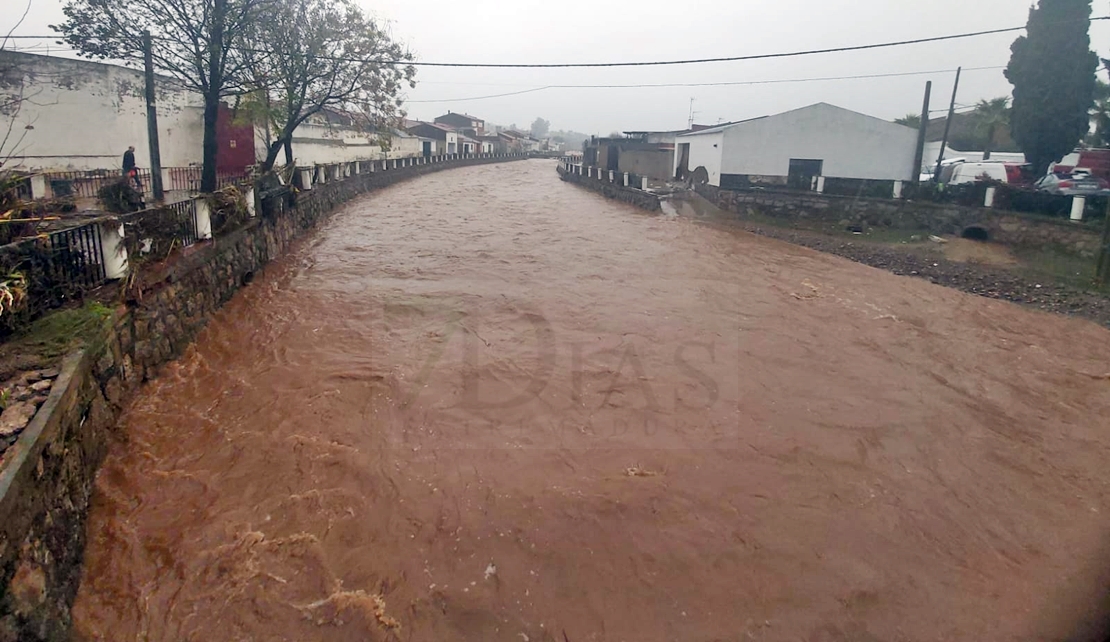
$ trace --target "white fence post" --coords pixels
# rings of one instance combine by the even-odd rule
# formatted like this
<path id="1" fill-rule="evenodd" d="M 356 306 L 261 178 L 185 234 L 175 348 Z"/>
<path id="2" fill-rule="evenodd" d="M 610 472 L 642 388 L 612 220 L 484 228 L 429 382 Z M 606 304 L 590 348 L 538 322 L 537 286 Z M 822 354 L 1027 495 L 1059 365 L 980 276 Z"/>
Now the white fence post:
<path id="1" fill-rule="evenodd" d="M 36 174 L 31 177 L 31 190 L 33 199 L 43 199 L 50 198 L 52 194 L 49 188 L 49 184 L 44 174 Z"/>
<path id="2" fill-rule="evenodd" d="M 641 177 L 641 188 L 644 192 L 648 190 L 648 179 L 645 175 L 644 177 Z"/>
<path id="3" fill-rule="evenodd" d="M 1080 196 L 1073 197 L 1070 219 L 1075 222 L 1080 222 L 1083 220 L 1085 207 L 1085 197 Z"/>
<path id="4" fill-rule="evenodd" d="M 196 231 L 196 238 L 200 240 L 212 239 L 211 210 L 208 201 L 203 197 L 198 197 L 194 199 Z"/>
<path id="5" fill-rule="evenodd" d="M 615 173 L 613 170 L 609 170 L 609 182 L 614 184 L 615 180 Z"/>
<path id="6" fill-rule="evenodd" d="M 893 188 L 893 199 L 901 199 L 903 194 L 904 189 L 904 185 L 902 181 L 895 181 Z"/>
<path id="7" fill-rule="evenodd" d="M 988 187 L 985 192 L 984 207 L 989 208 L 993 208 L 995 200 L 996 194 L 996 187 Z"/>
<path id="8" fill-rule="evenodd" d="M 630 177 L 628 172 L 624 173 L 623 181 L 623 185 L 628 188 L 630 181 Z"/>
<path id="9" fill-rule="evenodd" d="M 256 194 L 255 187 L 251 186 L 244 195 L 249 217 L 254 218 L 256 215 Z"/>
<path id="10" fill-rule="evenodd" d="M 102 262 L 105 272 L 105 277 L 110 280 L 126 278 L 128 271 L 128 255 L 123 241 L 125 232 L 123 223 L 108 222 L 97 225 L 101 244 Z"/>
<path id="11" fill-rule="evenodd" d="M 313 173 L 311 169 L 300 169 L 301 180 L 302 188 L 305 190 L 311 190 L 312 188 Z"/>
<path id="12" fill-rule="evenodd" d="M 816 179 L 816 191 L 819 193 L 823 193 L 825 188 L 825 176 L 817 176 Z"/>

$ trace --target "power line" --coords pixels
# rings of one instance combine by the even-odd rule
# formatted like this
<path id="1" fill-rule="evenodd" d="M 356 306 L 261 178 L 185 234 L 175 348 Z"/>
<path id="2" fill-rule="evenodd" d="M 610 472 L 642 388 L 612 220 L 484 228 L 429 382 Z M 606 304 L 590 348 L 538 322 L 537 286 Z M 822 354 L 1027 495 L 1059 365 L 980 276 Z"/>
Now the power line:
<path id="1" fill-rule="evenodd" d="M 578 68 L 664 66 L 760 60 L 859 51 L 955 40 L 1022 31 L 1027 28 L 1022 26 L 897 41 L 831 48 L 725 57 L 656 61 L 614 62 L 594 63 L 471 63 L 392 60 L 369 60 L 350 58 L 320 56 L 321 59 L 345 62 L 406 65 L 430 67 L 469 68 Z M 57 36 L 12 36 L 20 38 L 46 38 L 57 39 Z M 1110 16 L 1091 17 L 1090 22 L 1110 20 Z M 266 53 L 261 50 L 246 49 L 251 52 Z"/>
<path id="2" fill-rule="evenodd" d="M 954 73 L 955 70 L 936 70 L 934 71 L 923 71 L 845 76 L 751 81 L 735 81 L 692 83 L 657 83 L 623 84 L 552 85 L 536 87 L 514 92 L 474 97 L 431 100 L 409 100 L 405 103 L 428 103 L 461 102 L 505 97 L 526 94 L 551 89 L 592 89 L 599 88 L 610 89 L 633 88 L 699 87 L 753 85 L 765 85 L 776 84 L 866 79 L 900 77 Z M 1004 66 L 989 66 L 964 69 L 967 71 L 975 71 L 1004 69 Z"/>
<path id="3" fill-rule="evenodd" d="M 382 64 L 397 64 L 432 67 L 471 68 L 588 68 L 613 67 L 665 66 L 772 59 L 867 50 L 946 41 L 1021 31 L 1027 28 L 1023 26 L 898 41 L 832 48 L 726 57 L 660 61 L 619 62 L 613 63 L 561 63 L 539 64 L 481 63 L 461 63 L 410 61 L 364 61 Z M 1090 22 L 1110 20 L 1110 15 L 1091 18 Z M 355 59 L 331 58 L 338 61 L 361 62 Z"/>

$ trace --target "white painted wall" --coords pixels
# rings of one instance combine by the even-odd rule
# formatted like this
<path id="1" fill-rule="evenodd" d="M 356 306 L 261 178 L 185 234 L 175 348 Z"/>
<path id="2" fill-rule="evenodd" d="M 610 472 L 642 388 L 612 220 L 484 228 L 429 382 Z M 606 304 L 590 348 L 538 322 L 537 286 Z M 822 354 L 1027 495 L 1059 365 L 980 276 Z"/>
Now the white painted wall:
<path id="1" fill-rule="evenodd" d="M 298 126 L 293 138 L 293 153 L 296 164 L 302 166 L 348 162 L 359 160 L 376 160 L 412 157 L 422 155 L 421 137 L 411 136 L 392 136 L 389 141 L 389 152 L 384 151 L 379 143 L 378 135 L 351 128 L 326 123 L 318 119 Z M 255 127 L 255 154 L 259 161 L 264 160 L 267 148 L 267 135 L 264 127 Z M 278 163 L 284 165 L 285 159 L 283 151 L 279 156 Z"/>
<path id="2" fill-rule="evenodd" d="M 790 159 L 819 159 L 824 161 L 822 174 L 827 177 L 884 180 L 908 180 L 919 174 L 914 162 L 917 133 L 914 129 L 820 102 L 815 105 L 768 117 L 724 127 L 724 151 L 720 170 L 726 174 L 780 176 L 788 176 Z M 677 142 L 684 142 L 689 136 L 678 137 Z"/>
<path id="3" fill-rule="evenodd" d="M 682 156 L 681 144 L 690 143 L 689 170 L 693 171 L 699 167 L 705 167 L 709 177 L 709 184 L 720 187 L 720 179 L 722 171 L 722 158 L 725 136 L 724 131 L 713 131 L 709 133 L 697 134 L 677 137 L 675 143 L 675 151 L 674 170 L 677 171 Z"/>
<path id="4" fill-rule="evenodd" d="M 120 169 L 123 153 L 130 144 L 136 148 L 136 161 L 140 168 L 149 168 L 143 73 L 128 68 L 83 60 L 75 60 L 0 50 L 0 68 L 13 67 L 18 72 L 0 84 L 0 104 L 18 92 L 17 79 L 23 79 L 25 101 L 15 123 L 14 138 L 23 137 L 11 166 L 36 170 L 67 170 Z M 201 162 L 203 103 L 199 95 L 180 88 L 171 79 L 159 77 L 156 82 L 161 160 L 163 167 L 182 167 Z"/>

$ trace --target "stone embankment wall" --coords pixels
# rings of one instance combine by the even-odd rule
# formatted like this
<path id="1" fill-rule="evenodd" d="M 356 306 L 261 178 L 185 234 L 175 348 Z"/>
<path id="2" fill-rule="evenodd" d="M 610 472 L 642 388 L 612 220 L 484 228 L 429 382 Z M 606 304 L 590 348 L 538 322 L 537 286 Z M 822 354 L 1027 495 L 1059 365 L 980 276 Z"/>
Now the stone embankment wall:
<path id="1" fill-rule="evenodd" d="M 623 185 L 623 175 L 617 175 L 621 182 L 609 182 L 605 173 L 606 180 L 569 171 L 561 164 L 558 169 L 563 181 L 574 183 L 600 193 L 609 198 L 626 202 L 649 211 L 659 211 L 661 207 L 659 197 L 649 192 Z"/>
<path id="2" fill-rule="evenodd" d="M 904 200 L 845 197 L 802 192 L 742 191 L 726 190 L 707 185 L 697 186 L 698 193 L 722 209 L 740 214 L 742 218 L 760 216 L 780 220 L 787 224 L 802 223 L 811 228 L 823 228 L 830 231 L 843 231 L 848 227 L 914 230 L 927 234 L 961 234 L 973 226 L 986 231 L 990 240 L 1015 247 L 1050 247 L 1091 259 L 1097 254 L 1100 242 L 1100 233 L 1096 226 L 1064 220 L 992 209 Z"/>
<path id="3" fill-rule="evenodd" d="M 240 230 L 199 245 L 170 265 L 156 279 L 145 282 L 136 303 L 121 304 L 104 324 L 99 339 L 80 352 L 67 356 L 42 407 L 0 462 L 0 642 L 69 639 L 70 608 L 79 584 L 85 539 L 85 521 L 96 471 L 105 454 L 118 415 L 141 384 L 155 376 L 159 367 L 179 356 L 216 311 L 259 270 L 342 203 L 370 191 L 423 174 L 456 167 L 517 160 L 525 157 L 509 155 L 495 158 L 471 158 L 358 175 L 300 194 L 296 208 L 272 217 L 254 218 Z"/>

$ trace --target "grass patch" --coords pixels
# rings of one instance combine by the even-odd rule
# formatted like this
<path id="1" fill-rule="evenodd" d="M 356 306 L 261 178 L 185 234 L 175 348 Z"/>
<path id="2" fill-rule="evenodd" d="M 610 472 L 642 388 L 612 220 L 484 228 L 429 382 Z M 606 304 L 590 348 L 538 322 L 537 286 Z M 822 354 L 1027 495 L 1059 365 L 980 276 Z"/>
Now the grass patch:
<path id="1" fill-rule="evenodd" d="M 80 346 L 87 346 L 103 339 L 102 328 L 112 314 L 111 309 L 98 302 L 90 302 L 82 306 L 58 311 L 38 320 L 25 330 L 10 338 L 0 346 L 0 380 L 22 371 L 47 367 L 56 362 L 68 352 Z"/>
<path id="2" fill-rule="evenodd" d="M 1037 250 L 1015 249 L 1014 253 L 1020 262 L 1020 269 L 1032 275 L 1044 276 L 1060 281 L 1077 288 L 1110 294 L 1110 284 L 1097 288 L 1094 284 L 1095 271 L 1097 259 L 1082 258 L 1074 254 L 1047 248 Z"/>

